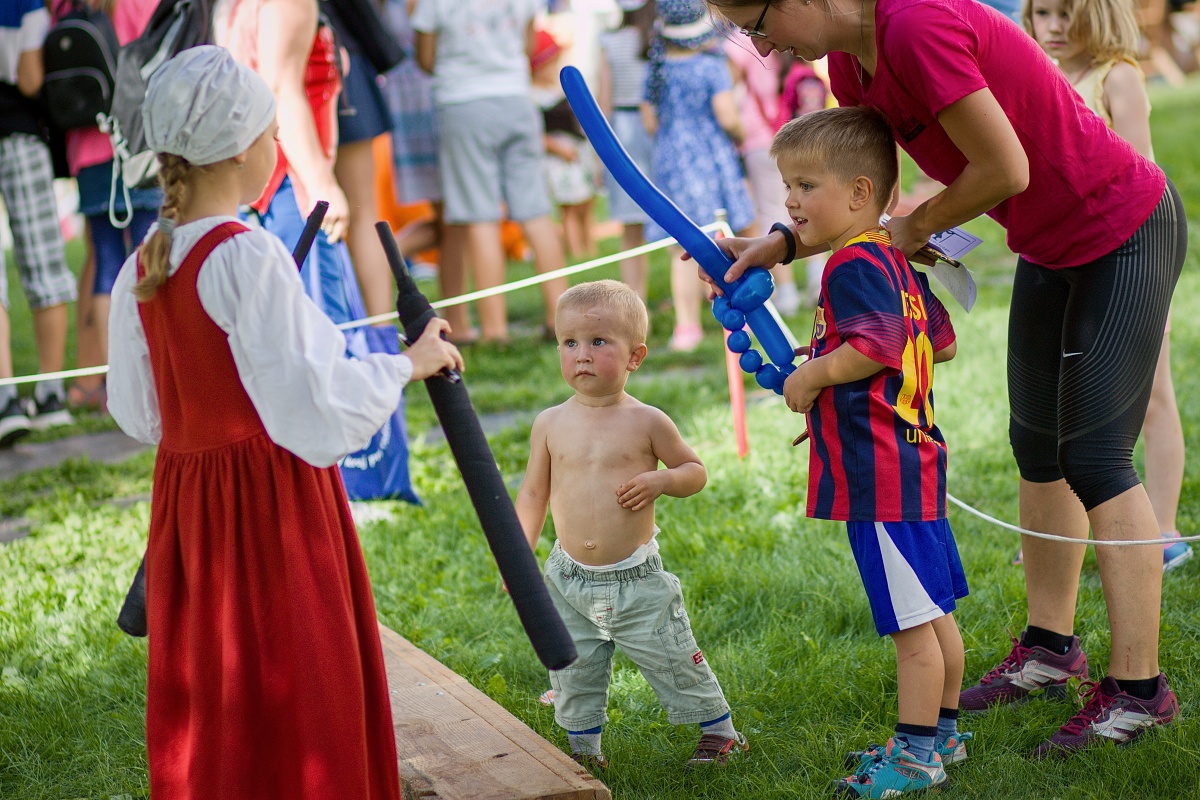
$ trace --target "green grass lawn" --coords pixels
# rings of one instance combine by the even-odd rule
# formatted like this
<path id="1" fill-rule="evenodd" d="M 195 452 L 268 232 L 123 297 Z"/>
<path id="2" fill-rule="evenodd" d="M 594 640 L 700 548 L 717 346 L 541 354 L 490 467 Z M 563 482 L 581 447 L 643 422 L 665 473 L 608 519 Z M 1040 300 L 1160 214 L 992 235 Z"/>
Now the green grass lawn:
<path id="1" fill-rule="evenodd" d="M 663 560 L 682 580 L 696 634 L 732 703 L 735 722 L 751 740 L 751 756 L 718 773 L 682 770 L 698 732 L 671 726 L 636 667 L 618 657 L 604 747 L 613 765 L 602 777 L 617 798 L 802 798 L 827 796 L 845 751 L 887 737 L 896 718 L 893 646 L 876 636 L 842 525 L 805 519 L 806 457 L 789 443 L 804 424 L 775 397 L 752 391 L 749 420 L 752 454 L 740 461 L 735 454 L 720 346 L 714 323 L 702 349 L 687 356 L 666 353 L 671 327 L 665 257 L 654 259 L 652 353 L 629 391 L 669 412 L 709 467 L 709 485 L 695 498 L 659 501 Z M 144 740 L 145 642 L 128 639 L 114 626 L 115 613 L 144 546 L 149 510 L 145 501 L 119 502 L 149 491 L 153 458 L 147 453 L 115 468 L 78 461 L 0 484 L 0 515 L 33 521 L 31 536 L 0 548 L 0 799 L 141 798 L 148 796 Z M 549 682 L 521 632 L 447 447 L 421 443 L 435 418 L 423 390 L 408 391 L 414 479 L 425 506 L 386 504 L 394 518 L 361 528 L 381 620 L 470 680 L 547 738 L 565 747 L 565 735 L 537 699 Z M 964 798 L 1178 798 L 1200 796 L 1200 558 L 1168 576 L 1164 588 L 1161 662 L 1180 696 L 1182 717 L 1178 723 L 1129 749 L 1101 748 L 1065 762 L 1033 763 L 1025 755 L 1071 714 L 1070 706 L 1042 701 L 961 721 L 975 735 L 969 762 L 951 769 L 954 796 Z M 970 316 L 953 306 L 959 357 L 938 369 L 939 421 L 951 448 L 950 493 L 1004 520 L 1016 520 L 1016 471 L 1008 448 L 1004 366 L 1006 316 L 1013 260 L 997 227 L 985 219 L 970 225 L 987 243 L 968 259 L 980 283 L 980 300 Z M 1025 622 L 1023 573 L 1010 565 L 1018 536 L 952 508 L 949 512 L 973 591 L 956 614 L 966 642 L 968 681 L 996 663 Z M 507 348 L 478 347 L 468 351 L 468 386 L 479 411 L 532 413 L 567 396 L 553 347 L 527 338 Z M 1200 82 L 1181 90 L 1154 92 L 1155 145 L 1160 161 L 1183 193 L 1194 233 L 1200 223 L 1200 162 L 1195 153 L 1196 108 L 1200 108 Z M 1200 447 L 1200 273 L 1200 239 L 1196 235 L 1176 296 L 1173 324 L 1174 373 L 1188 443 Z M 1088 555 L 1080 593 L 1077 627 L 1096 673 L 1104 674 L 1108 657 L 1105 612 L 1093 556 Z M 515 491 L 525 464 L 527 421 L 491 437 L 499 467 Z M 1200 533 L 1200 470 L 1194 457 L 1187 469 L 1179 520 L 1182 531 Z M 512 318 L 532 329 L 540 319 L 538 292 L 528 289 L 509 300 Z M 14 290 L 17 373 L 33 371 L 32 354 Z M 803 313 L 791 325 L 803 337 L 811 324 Z M 544 558 L 553 537 L 546 535 L 538 551 Z"/>

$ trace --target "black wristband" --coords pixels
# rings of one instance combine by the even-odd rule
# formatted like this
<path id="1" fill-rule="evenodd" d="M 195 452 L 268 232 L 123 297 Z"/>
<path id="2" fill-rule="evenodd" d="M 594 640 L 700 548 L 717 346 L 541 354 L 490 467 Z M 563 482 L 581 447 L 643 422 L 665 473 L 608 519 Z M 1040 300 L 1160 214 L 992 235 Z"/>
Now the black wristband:
<path id="1" fill-rule="evenodd" d="M 788 225 L 777 221 L 770 229 L 768 233 L 778 231 L 782 233 L 785 239 L 787 250 L 784 258 L 780 260 L 779 264 L 789 264 L 794 260 L 796 253 L 796 239 L 794 233 Z"/>

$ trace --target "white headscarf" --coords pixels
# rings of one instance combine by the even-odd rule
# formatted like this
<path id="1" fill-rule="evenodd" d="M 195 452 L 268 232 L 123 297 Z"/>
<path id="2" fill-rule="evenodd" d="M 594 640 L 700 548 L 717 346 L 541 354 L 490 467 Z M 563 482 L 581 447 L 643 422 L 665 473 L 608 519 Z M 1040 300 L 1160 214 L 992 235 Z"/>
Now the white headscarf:
<path id="1" fill-rule="evenodd" d="M 264 131 L 275 117 L 276 105 L 272 92 L 260 76 L 234 60 L 227 49 L 206 45 L 184 50 L 163 64 L 151 77 L 142 110 L 146 143 L 153 151 L 175 154 L 198 166 L 212 164 L 245 152 Z"/>

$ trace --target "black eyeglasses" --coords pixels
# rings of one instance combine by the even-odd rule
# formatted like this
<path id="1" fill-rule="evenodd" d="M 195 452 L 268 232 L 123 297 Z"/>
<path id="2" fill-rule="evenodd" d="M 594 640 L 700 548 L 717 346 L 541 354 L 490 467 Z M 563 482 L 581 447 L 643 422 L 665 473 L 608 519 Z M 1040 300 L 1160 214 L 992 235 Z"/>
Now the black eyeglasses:
<path id="1" fill-rule="evenodd" d="M 765 19 L 766 14 L 769 9 L 772 1 L 768 0 L 763 9 L 761 14 L 752 28 L 741 28 L 740 32 L 746 36 L 752 38 L 767 38 L 767 34 L 762 31 L 761 27 Z"/>

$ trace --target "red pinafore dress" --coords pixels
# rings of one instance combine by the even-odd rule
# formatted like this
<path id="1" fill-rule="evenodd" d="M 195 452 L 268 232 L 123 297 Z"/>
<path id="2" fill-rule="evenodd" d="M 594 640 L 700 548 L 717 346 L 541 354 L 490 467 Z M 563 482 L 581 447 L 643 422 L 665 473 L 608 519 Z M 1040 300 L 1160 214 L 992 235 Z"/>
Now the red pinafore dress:
<path id="1" fill-rule="evenodd" d="M 140 309 L 163 423 L 155 467 L 146 568 L 148 630 L 147 747 L 153 800 L 400 800 L 394 734 L 385 671 L 369 579 L 338 469 L 316 468 L 272 442 L 240 380 L 225 334 L 204 311 L 197 290 L 197 276 L 214 246 L 247 228 L 227 221 L 204 236 L 177 270 Z"/>

